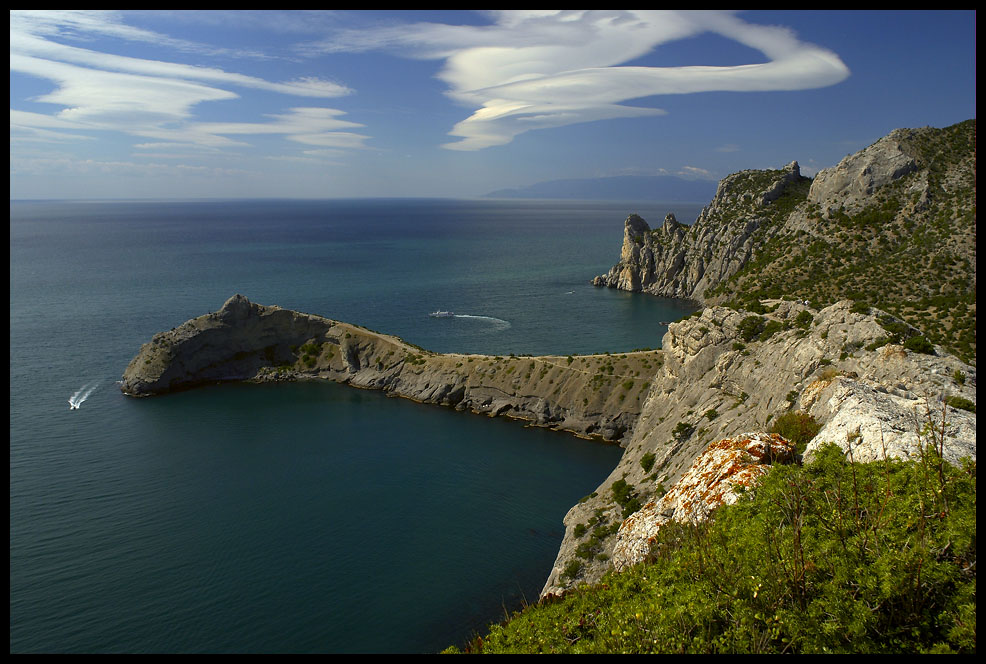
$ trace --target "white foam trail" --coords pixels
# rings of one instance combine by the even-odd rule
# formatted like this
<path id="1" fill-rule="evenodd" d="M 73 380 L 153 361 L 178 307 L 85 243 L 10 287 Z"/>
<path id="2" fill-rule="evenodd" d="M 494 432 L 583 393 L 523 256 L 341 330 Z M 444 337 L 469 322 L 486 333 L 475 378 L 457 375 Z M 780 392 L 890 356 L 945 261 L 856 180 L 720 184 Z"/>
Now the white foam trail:
<path id="1" fill-rule="evenodd" d="M 455 318 L 465 318 L 483 320 L 492 322 L 502 329 L 505 329 L 511 327 L 511 323 L 505 320 L 493 317 L 475 315 L 455 314 Z"/>
<path id="2" fill-rule="evenodd" d="M 70 409 L 79 409 L 82 403 L 88 398 L 98 385 L 98 381 L 85 384 L 70 397 L 68 401 L 70 405 Z"/>

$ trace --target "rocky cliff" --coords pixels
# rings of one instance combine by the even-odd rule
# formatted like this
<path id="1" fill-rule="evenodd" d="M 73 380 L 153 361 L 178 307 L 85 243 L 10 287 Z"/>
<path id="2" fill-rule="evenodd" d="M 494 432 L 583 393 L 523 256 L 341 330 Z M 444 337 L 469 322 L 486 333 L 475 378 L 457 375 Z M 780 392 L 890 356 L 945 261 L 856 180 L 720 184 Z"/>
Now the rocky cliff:
<path id="1" fill-rule="evenodd" d="M 823 307 L 846 298 L 877 306 L 924 330 L 930 339 L 969 361 L 975 358 L 976 265 L 975 230 L 975 120 L 942 129 L 900 129 L 810 179 L 802 176 L 796 161 L 779 170 L 745 171 L 723 178 L 712 201 L 689 227 L 669 215 L 656 230 L 635 214 L 626 219 L 620 260 L 607 274 L 595 277 L 594 285 L 696 300 L 702 303 L 743 305 L 767 298 L 792 297 Z"/>
<path id="2" fill-rule="evenodd" d="M 758 303 L 764 314 L 714 306 L 670 326 L 663 340 L 664 362 L 657 372 L 637 422 L 625 444 L 626 452 L 611 476 L 565 515 L 566 534 L 543 594 L 557 594 L 578 583 L 597 581 L 614 563 L 631 564 L 654 529 L 674 513 L 682 495 L 693 504 L 680 514 L 701 513 L 724 499 L 709 483 L 699 490 L 689 481 L 687 489 L 676 485 L 701 454 L 725 439 L 751 441 L 766 431 L 784 413 L 799 412 L 814 419 L 821 427 L 804 452 L 809 456 L 823 441 L 839 444 L 859 462 L 887 457 L 909 458 L 920 453 L 923 429 L 930 416 L 939 425 L 946 409 L 943 451 L 949 461 L 976 456 L 976 369 L 941 350 L 909 339 L 923 339 L 899 320 L 877 309 L 862 311 L 849 300 L 818 310 L 796 302 L 775 300 Z M 906 347 L 892 331 L 910 330 Z"/>
<path id="3" fill-rule="evenodd" d="M 253 303 L 241 295 L 234 295 L 218 311 L 194 318 L 171 330 L 157 334 L 141 348 L 124 373 L 120 388 L 128 396 L 144 397 L 221 381 L 277 381 L 322 379 L 385 392 L 397 396 L 493 416 L 501 415 L 608 441 L 619 441 L 635 422 L 650 384 L 650 376 L 664 360 L 661 351 L 644 351 L 615 355 L 511 357 L 432 353 L 395 337 L 319 316 Z"/>
<path id="4" fill-rule="evenodd" d="M 734 275 L 746 264 L 759 246 L 767 226 L 776 223 L 778 201 L 785 193 L 787 198 L 802 198 L 810 179 L 801 177 L 799 163 L 793 162 L 779 171 L 745 171 L 728 176 L 721 181 L 713 199 L 691 226 L 684 226 L 670 213 L 660 228 L 652 230 L 640 216 L 632 215 L 625 221 L 624 238 L 620 260 L 608 273 L 592 280 L 595 285 L 665 296 L 702 300 L 707 290 Z"/>

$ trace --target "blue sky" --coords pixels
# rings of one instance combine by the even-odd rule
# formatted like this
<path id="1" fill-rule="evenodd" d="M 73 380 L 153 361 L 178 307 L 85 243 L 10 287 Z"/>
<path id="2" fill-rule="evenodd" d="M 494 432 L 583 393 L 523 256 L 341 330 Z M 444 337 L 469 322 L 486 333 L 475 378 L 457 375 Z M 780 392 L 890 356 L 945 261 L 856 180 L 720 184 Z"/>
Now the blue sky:
<path id="1" fill-rule="evenodd" d="M 946 126 L 975 116 L 975 12 L 826 11 L 609 12 L 292 12 L 212 11 L 10 12 L 10 198 L 477 197 L 494 190 L 556 179 L 671 174 L 714 180 L 746 168 L 778 168 L 795 159 L 809 176 L 899 127 Z"/>

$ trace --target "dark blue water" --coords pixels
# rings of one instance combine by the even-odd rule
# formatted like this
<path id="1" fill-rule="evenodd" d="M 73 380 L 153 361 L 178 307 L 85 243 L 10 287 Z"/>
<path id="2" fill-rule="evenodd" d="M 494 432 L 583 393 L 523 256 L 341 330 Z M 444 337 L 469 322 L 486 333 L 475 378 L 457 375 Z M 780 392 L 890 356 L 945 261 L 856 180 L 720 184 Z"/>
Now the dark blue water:
<path id="1" fill-rule="evenodd" d="M 682 220 L 696 217 L 699 207 L 559 202 L 382 200 L 378 201 L 122 202 L 12 202 L 10 218 L 10 639 L 12 652 L 429 652 L 461 641 L 539 592 L 561 541 L 563 513 L 609 474 L 621 450 L 556 433 L 329 384 L 229 385 L 139 401 L 122 397 L 115 383 L 132 356 L 151 335 L 218 307 L 237 291 L 258 302 L 307 311 L 393 333 L 431 350 L 522 354 L 614 351 L 659 346 L 665 322 L 689 312 L 682 303 L 594 288 L 586 282 L 616 261 L 627 213 L 659 220 L 671 208 Z M 426 316 L 440 308 L 475 317 L 437 319 Z M 68 399 L 92 390 L 78 410 L 69 410 Z"/>

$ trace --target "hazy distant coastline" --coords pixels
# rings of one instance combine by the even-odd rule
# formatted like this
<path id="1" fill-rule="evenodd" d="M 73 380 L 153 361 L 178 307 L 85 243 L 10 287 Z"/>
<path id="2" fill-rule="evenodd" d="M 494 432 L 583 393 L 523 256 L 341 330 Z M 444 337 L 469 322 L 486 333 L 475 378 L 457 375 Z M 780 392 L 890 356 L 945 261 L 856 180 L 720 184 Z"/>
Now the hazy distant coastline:
<path id="1" fill-rule="evenodd" d="M 717 180 L 691 180 L 673 176 L 614 176 L 612 177 L 556 180 L 541 182 L 525 187 L 501 189 L 485 194 L 486 198 L 554 198 L 558 199 L 635 200 L 656 200 L 672 202 L 707 202 L 716 194 Z"/>

